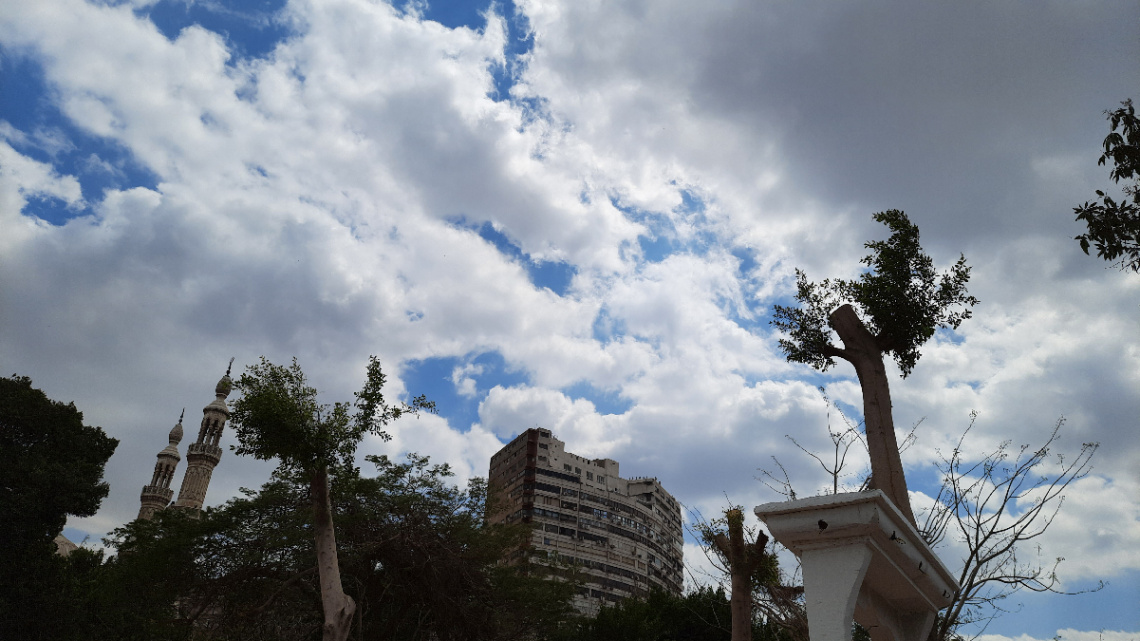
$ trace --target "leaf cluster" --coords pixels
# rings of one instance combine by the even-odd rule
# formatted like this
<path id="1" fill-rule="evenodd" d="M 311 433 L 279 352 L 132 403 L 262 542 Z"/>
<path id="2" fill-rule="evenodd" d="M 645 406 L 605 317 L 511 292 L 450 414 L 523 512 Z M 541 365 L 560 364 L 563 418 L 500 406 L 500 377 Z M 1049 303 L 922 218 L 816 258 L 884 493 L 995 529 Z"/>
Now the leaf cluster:
<path id="1" fill-rule="evenodd" d="M 386 380 L 378 358 L 372 355 L 369 359 L 365 384 L 353 403 L 342 402 L 323 404 L 317 400 L 318 391 L 309 384 L 295 357 L 289 366 L 276 365 L 262 357 L 259 363 L 248 367 L 235 385 L 242 395 L 233 404 L 230 420 L 240 444 L 235 448 L 238 455 L 249 455 L 262 460 L 279 458 L 282 470 L 294 473 L 307 473 L 323 469 L 348 470 L 352 468 L 356 448 L 366 433 L 389 439 L 384 427 L 405 414 L 434 410 L 435 406 L 423 396 L 413 399 L 412 403 L 389 404 L 381 393 Z"/>
<path id="2" fill-rule="evenodd" d="M 1090 254 L 1090 248 L 1095 248 L 1098 257 L 1111 262 L 1119 261 L 1119 266 L 1140 273 L 1140 120 L 1136 117 L 1132 99 L 1127 99 L 1119 109 L 1106 113 L 1112 130 L 1103 142 L 1103 151 L 1097 165 L 1104 166 L 1110 159 L 1114 165 L 1109 174 L 1114 183 L 1132 180 L 1137 182 L 1123 186 L 1125 198 L 1119 203 L 1100 189 L 1096 191 L 1099 201 L 1087 202 L 1073 209 L 1077 220 L 1087 223 L 1088 232 L 1075 237 L 1086 254 Z"/>
<path id="3" fill-rule="evenodd" d="M 963 255 L 943 274 L 937 272 L 930 257 L 924 253 L 919 241 L 919 230 L 901 210 L 889 210 L 872 215 L 875 220 L 886 225 L 892 231 L 888 239 L 864 244 L 872 252 L 860 260 L 868 269 L 855 279 L 828 279 L 818 283 L 810 282 L 804 272 L 796 270 L 798 307 L 775 306 L 772 324 L 786 334 L 778 343 L 789 361 L 806 363 L 824 372 L 834 364 L 834 356 L 842 356 L 842 351 L 833 345 L 830 317 L 835 308 L 845 303 L 853 305 L 866 328 L 872 333 L 881 352 L 891 354 L 905 377 L 911 372 L 921 355 L 919 347 L 932 337 L 937 328 L 956 328 L 972 314 L 969 308 L 979 301 L 965 290 L 970 272 Z"/>

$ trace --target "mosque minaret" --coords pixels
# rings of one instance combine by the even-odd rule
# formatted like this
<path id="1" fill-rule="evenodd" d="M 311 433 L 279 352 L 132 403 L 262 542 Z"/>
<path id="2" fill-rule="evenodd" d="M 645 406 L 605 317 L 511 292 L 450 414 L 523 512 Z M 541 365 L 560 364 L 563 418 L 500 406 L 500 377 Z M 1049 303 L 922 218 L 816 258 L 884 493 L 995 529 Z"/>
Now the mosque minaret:
<path id="1" fill-rule="evenodd" d="M 230 376 L 233 358 L 225 374 L 215 387 L 216 398 L 203 409 L 203 417 L 197 440 L 188 446 L 186 455 L 187 468 L 175 506 L 197 510 L 202 508 L 213 470 L 219 463 L 222 451 L 219 444 L 223 429 L 230 415 L 226 400 L 233 386 Z"/>
<path id="2" fill-rule="evenodd" d="M 222 451 L 219 445 L 223 430 L 230 414 L 226 400 L 234 387 L 230 375 L 233 359 L 225 374 L 219 381 L 215 389 L 216 399 L 203 408 L 203 417 L 197 439 L 186 448 L 187 467 L 175 506 L 196 512 L 202 508 L 214 468 L 219 464 Z M 143 487 L 139 518 L 150 519 L 156 511 L 168 506 L 173 493 L 170 484 L 180 458 L 176 447 L 183 437 L 182 418 L 171 431 L 169 437 L 170 445 L 159 453 L 151 484 Z"/>
<path id="3" fill-rule="evenodd" d="M 150 519 L 156 511 L 163 509 L 168 506 L 174 493 L 170 486 L 180 458 L 177 447 L 183 436 L 183 429 L 182 422 L 185 410 L 178 422 L 169 433 L 169 445 L 157 454 L 157 460 L 152 479 L 150 484 L 143 487 L 140 499 L 142 504 L 137 518 L 144 519 Z"/>

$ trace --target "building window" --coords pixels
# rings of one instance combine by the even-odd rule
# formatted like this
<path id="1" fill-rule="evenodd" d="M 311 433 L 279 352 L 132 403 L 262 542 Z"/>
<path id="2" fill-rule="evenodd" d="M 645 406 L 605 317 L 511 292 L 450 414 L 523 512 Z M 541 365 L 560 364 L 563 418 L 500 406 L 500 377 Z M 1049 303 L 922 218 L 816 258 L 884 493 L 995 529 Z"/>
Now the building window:
<path id="1" fill-rule="evenodd" d="M 581 468 L 579 467 L 575 467 L 574 469 L 575 473 L 580 475 L 581 473 Z"/>
<path id="2" fill-rule="evenodd" d="M 587 471 L 586 475 L 588 480 L 594 480 L 594 476 L 592 472 Z"/>
<path id="3" fill-rule="evenodd" d="M 572 471 L 572 466 L 568 464 L 564 464 L 564 469 L 567 471 Z"/>

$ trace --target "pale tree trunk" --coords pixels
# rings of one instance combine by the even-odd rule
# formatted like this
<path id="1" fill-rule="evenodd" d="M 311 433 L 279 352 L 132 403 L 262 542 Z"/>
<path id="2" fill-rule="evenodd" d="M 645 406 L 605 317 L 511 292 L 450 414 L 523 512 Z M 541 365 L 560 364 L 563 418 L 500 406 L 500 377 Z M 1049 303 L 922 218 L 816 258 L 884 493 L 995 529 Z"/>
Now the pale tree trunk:
<path id="1" fill-rule="evenodd" d="M 322 641 L 344 641 L 349 635 L 356 605 L 351 597 L 344 593 L 342 585 L 337 552 L 329 489 L 329 477 L 327 467 L 312 473 L 310 477 L 310 491 L 314 513 L 315 537 L 320 587 L 324 618 Z"/>
<path id="2" fill-rule="evenodd" d="M 733 509 L 726 512 L 729 537 L 719 533 L 714 537 L 714 542 L 728 562 L 731 580 L 730 610 L 731 614 L 731 641 L 751 641 L 752 621 L 752 574 L 762 555 L 762 549 L 766 542 L 766 537 L 753 544 L 744 543 L 743 516 L 742 511 Z"/>
<path id="3" fill-rule="evenodd" d="M 862 389 L 866 438 L 871 462 L 871 488 L 882 490 L 912 525 L 916 525 L 911 507 L 893 422 L 889 383 L 885 370 L 882 347 L 861 321 L 851 305 L 844 305 L 831 313 L 830 322 L 845 346 L 833 354 L 850 362 L 855 368 Z"/>

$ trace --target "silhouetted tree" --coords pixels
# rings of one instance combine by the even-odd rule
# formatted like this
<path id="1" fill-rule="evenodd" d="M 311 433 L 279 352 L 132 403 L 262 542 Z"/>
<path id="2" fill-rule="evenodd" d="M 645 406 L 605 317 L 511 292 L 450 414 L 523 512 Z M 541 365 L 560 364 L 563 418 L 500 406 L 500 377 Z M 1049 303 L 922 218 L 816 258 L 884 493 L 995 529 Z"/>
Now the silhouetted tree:
<path id="1" fill-rule="evenodd" d="M 0 379 L 0 539 L 5 547 L 0 554 L 0 638 L 25 639 L 53 639 L 65 637 L 72 622 L 68 608 L 71 584 L 67 574 L 68 562 L 57 555 L 53 539 L 62 532 L 68 516 L 93 516 L 110 489 L 102 479 L 105 464 L 119 444 L 99 427 L 84 426 L 82 413 L 71 403 L 66 404 L 51 400 L 40 390 L 32 387 L 31 379 L 20 376 Z"/>
<path id="2" fill-rule="evenodd" d="M 1116 184 L 1122 180 L 1133 181 L 1123 187 L 1124 199 L 1119 203 L 1100 189 L 1096 191 L 1100 202 L 1087 202 L 1073 209 L 1077 220 L 1086 222 L 1088 232 L 1075 237 L 1084 252 L 1089 255 L 1090 247 L 1095 248 L 1098 257 L 1110 262 L 1119 261 L 1119 266 L 1140 273 L 1140 119 L 1136 118 L 1132 99 L 1122 102 L 1122 107 L 1106 113 L 1112 131 L 1103 141 L 1103 152 L 1098 161 L 1102 167 L 1110 158 L 1114 164 L 1109 176 Z"/>

